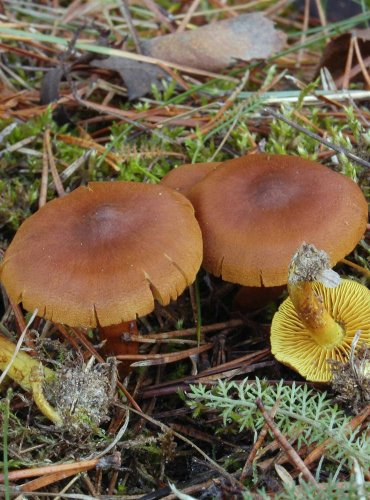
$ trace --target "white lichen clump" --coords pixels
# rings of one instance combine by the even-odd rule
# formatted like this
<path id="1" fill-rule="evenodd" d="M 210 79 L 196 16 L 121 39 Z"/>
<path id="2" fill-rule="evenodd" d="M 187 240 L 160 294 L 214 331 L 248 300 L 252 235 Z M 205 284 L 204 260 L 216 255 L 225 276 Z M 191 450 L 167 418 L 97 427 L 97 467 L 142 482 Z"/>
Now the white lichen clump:
<path id="1" fill-rule="evenodd" d="M 331 268 L 329 257 L 325 251 L 319 250 L 312 244 L 303 243 L 302 245 L 293 257 L 291 261 L 289 272 L 289 282 L 294 285 L 302 281 L 315 282 L 313 281 L 319 282 L 328 288 L 333 288 L 339 285 L 341 280 L 340 276 L 334 271 Z"/>
<path id="2" fill-rule="evenodd" d="M 57 375 L 55 379 L 48 389 L 48 396 L 62 417 L 64 428 L 71 432 L 90 432 L 96 430 L 102 422 L 108 419 L 108 412 L 111 401 L 110 388 L 107 365 L 100 365 L 98 364 L 91 368 L 88 364 L 84 366 L 62 367 L 57 371 Z"/>

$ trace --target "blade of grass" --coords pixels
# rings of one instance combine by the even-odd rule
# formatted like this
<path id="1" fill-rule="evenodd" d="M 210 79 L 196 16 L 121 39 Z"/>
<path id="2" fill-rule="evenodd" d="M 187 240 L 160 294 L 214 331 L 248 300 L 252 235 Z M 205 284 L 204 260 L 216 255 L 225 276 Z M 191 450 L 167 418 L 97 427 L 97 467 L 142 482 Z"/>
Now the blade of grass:
<path id="1" fill-rule="evenodd" d="M 12 395 L 12 389 L 8 389 L 6 398 L 5 399 L 5 403 L 3 419 L 3 469 L 5 493 L 5 500 L 10 500 L 9 479 L 8 449 L 8 431 L 9 427 L 10 407 L 10 403 Z"/>
<path id="2" fill-rule="evenodd" d="M 197 320 L 196 327 L 196 333 L 198 346 L 201 346 L 200 345 L 202 338 L 202 320 L 201 309 L 200 294 L 198 278 L 197 277 L 194 283 L 195 298 L 196 306 L 196 316 Z"/>

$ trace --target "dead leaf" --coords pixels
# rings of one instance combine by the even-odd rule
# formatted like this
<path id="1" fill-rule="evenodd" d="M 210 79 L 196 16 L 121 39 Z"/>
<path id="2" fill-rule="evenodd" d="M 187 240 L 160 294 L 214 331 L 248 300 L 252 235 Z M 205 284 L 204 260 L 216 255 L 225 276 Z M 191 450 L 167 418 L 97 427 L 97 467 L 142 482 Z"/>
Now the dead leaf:
<path id="1" fill-rule="evenodd" d="M 66 77 L 67 72 L 69 72 L 71 68 L 60 65 L 60 66 L 51 69 L 45 74 L 41 84 L 40 95 L 40 104 L 43 105 L 52 103 L 58 100 L 61 94 L 59 93 L 61 81 Z M 71 122 L 65 107 L 62 104 L 55 109 L 53 113 L 53 118 L 59 125 L 63 125 Z"/>
<path id="2" fill-rule="evenodd" d="M 248 61 L 255 59 L 265 59 L 285 45 L 286 37 L 284 33 L 275 29 L 272 22 L 259 13 L 245 14 L 198 28 L 192 31 L 182 32 L 163 36 L 144 41 L 141 45 L 145 55 L 164 61 L 171 62 L 176 64 L 206 71 L 216 71 L 226 68 L 239 60 Z M 111 56 L 104 60 L 98 59 L 92 61 L 92 65 L 99 68 L 111 69 L 118 72 L 126 85 L 129 99 L 135 99 L 149 93 L 153 84 L 161 88 L 161 80 L 170 76 L 156 65 L 115 56 Z"/>
<path id="3" fill-rule="evenodd" d="M 209 71 L 218 71 L 232 65 L 239 60 L 248 61 L 255 59 L 264 59 L 283 48 L 287 36 L 282 32 L 275 29 L 272 21 L 266 18 L 260 13 L 244 14 L 225 20 L 217 22 L 189 31 L 172 34 L 154 38 L 143 42 L 142 46 L 145 54 L 158 59 Z"/>
<path id="4" fill-rule="evenodd" d="M 325 49 L 315 74 L 315 79 L 320 73 L 320 69 L 326 67 L 329 71 L 338 86 L 342 83 L 342 79 L 345 71 L 349 49 L 350 49 L 351 38 L 356 35 L 361 55 L 367 67 L 370 65 L 370 29 L 358 29 L 353 31 L 350 33 L 345 33 L 335 38 L 328 43 Z M 353 56 L 350 74 L 351 81 L 364 81 L 363 75 L 361 73 L 361 68 L 358 64 L 358 61 L 356 55 Z"/>
<path id="5" fill-rule="evenodd" d="M 59 90 L 60 84 L 66 73 L 64 67 L 59 66 L 49 70 L 45 75 L 42 81 L 40 92 L 40 104 L 48 104 L 55 101 L 59 100 Z"/>
<path id="6" fill-rule="evenodd" d="M 169 77 L 162 69 L 153 64 L 128 59 L 115 56 L 112 56 L 100 61 L 99 59 L 92 61 L 92 65 L 99 68 L 110 69 L 119 73 L 127 88 L 129 100 L 137 99 L 150 92 L 153 84 L 160 88 L 161 88 L 161 80 Z"/>
<path id="7" fill-rule="evenodd" d="M 282 466 L 278 464 L 275 464 L 275 469 L 278 475 L 284 484 L 290 488 L 295 488 L 295 483 L 293 478 L 289 472 Z"/>

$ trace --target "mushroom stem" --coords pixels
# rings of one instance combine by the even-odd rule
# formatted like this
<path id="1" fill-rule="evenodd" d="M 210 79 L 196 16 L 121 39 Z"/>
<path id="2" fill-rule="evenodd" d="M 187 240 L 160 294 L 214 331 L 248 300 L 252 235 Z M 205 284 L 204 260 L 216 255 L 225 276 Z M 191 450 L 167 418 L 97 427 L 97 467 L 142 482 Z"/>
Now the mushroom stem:
<path id="1" fill-rule="evenodd" d="M 325 252 L 317 250 L 313 245 L 303 244 L 296 254 L 293 257 L 289 268 L 288 289 L 290 298 L 299 317 L 310 333 L 315 342 L 319 345 L 324 347 L 331 348 L 340 343 L 345 333 L 343 327 L 335 321 L 325 308 L 322 298 L 313 291 L 312 283 L 318 281 L 331 288 L 337 286 L 340 282 L 340 278 L 335 272 L 330 269 L 329 258 Z"/>
<path id="2" fill-rule="evenodd" d="M 34 401 L 42 413 L 57 426 L 59 427 L 63 425 L 63 420 L 59 412 L 51 406 L 49 402 L 46 399 L 43 392 L 43 385 L 45 378 L 44 368 L 41 362 L 39 362 L 38 366 L 34 366 L 31 371 L 30 379 Z"/>
<path id="3" fill-rule="evenodd" d="M 312 337 L 318 345 L 330 348 L 340 343 L 344 335 L 344 330 L 331 316 L 324 307 L 322 299 L 314 292 L 311 282 L 301 282 L 295 285 L 288 284 L 288 289 L 291 300 L 298 315 L 302 322 L 308 329 Z"/>
<path id="4" fill-rule="evenodd" d="M 137 335 L 138 333 L 137 324 L 135 320 L 134 321 L 124 322 L 114 325 L 103 327 L 99 327 L 100 336 L 101 340 L 105 340 L 104 351 L 107 355 L 138 354 L 138 349 L 139 343 L 130 340 L 131 335 Z M 130 371 L 130 362 L 123 362 L 119 367 L 119 371 L 121 376 L 127 375 Z"/>
<path id="5" fill-rule="evenodd" d="M 56 425 L 62 425 L 62 419 L 60 415 L 48 402 L 43 395 L 42 386 L 43 382 L 51 382 L 55 376 L 55 372 L 49 368 L 45 367 L 37 360 L 33 358 L 24 351 L 18 351 L 15 356 L 16 346 L 11 341 L 0 335 L 0 370 L 5 371 L 7 375 L 24 389 L 24 390 L 33 394 L 34 401 L 42 413 Z"/>

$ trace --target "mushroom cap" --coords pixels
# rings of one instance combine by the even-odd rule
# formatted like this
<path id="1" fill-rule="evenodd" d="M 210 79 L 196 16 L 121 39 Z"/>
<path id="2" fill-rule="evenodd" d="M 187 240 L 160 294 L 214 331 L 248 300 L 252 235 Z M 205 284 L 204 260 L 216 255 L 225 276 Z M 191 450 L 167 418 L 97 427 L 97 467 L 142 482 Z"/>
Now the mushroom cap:
<path id="1" fill-rule="evenodd" d="M 204 244 L 204 256 L 203 265 L 205 269 L 227 281 L 249 286 L 277 286 L 287 283 L 287 270 L 293 252 L 306 240 L 328 252 L 332 266 L 352 250 L 365 232 L 367 220 L 367 203 L 359 187 L 352 180 L 315 162 L 291 156 L 282 155 L 254 154 L 225 162 L 193 187 L 188 196 L 195 209 L 196 216 L 201 227 Z"/>
<path id="2" fill-rule="evenodd" d="M 188 194 L 192 187 L 210 173 L 214 171 L 218 166 L 222 164 L 221 162 L 211 162 L 207 163 L 202 163 L 184 164 L 169 171 L 161 180 L 161 184 L 162 184 L 179 192 L 187 197 Z"/>
<path id="3" fill-rule="evenodd" d="M 193 282 L 202 260 L 202 242 L 200 228 L 194 216 L 194 209 L 185 197 L 163 186 L 129 182 L 94 182 L 85 187 L 81 187 L 64 197 L 50 202 L 23 223 L 6 252 L 0 270 L 0 277 L 10 297 L 16 302 L 22 302 L 25 309 L 31 311 L 38 307 L 39 315 L 53 321 L 75 326 L 106 326 L 133 320 L 153 311 L 155 298 L 164 305 L 177 298 L 189 284 Z"/>
<path id="4" fill-rule="evenodd" d="M 357 331 L 362 330 L 358 346 L 364 342 L 370 346 L 370 291 L 364 286 L 354 281 L 348 280 L 342 280 L 341 284 L 334 288 L 328 288 L 317 282 L 312 284 L 315 293 L 322 298 L 324 306 L 335 321 L 344 327 L 345 333 L 340 345 L 329 348 L 318 345 L 312 338 L 309 332 L 298 316 L 291 300 L 288 298 L 283 302 L 274 316 L 271 327 L 271 350 L 277 360 L 297 371 L 309 381 L 320 382 L 326 382 L 330 380 L 332 375 L 330 365 L 326 362 L 331 359 L 346 363 L 349 357 L 352 341 Z"/>

